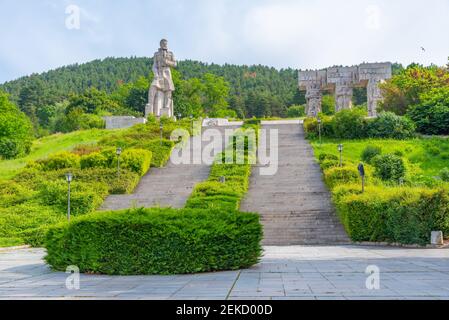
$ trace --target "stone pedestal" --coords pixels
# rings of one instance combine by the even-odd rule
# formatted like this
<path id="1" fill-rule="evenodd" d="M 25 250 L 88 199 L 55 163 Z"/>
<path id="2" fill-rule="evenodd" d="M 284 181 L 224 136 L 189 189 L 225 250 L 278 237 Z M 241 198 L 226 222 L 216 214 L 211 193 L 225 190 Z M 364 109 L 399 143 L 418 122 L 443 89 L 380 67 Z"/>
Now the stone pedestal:
<path id="1" fill-rule="evenodd" d="M 444 243 L 443 239 L 443 235 L 442 231 L 432 231 L 431 234 L 431 244 L 434 245 L 443 245 Z"/>

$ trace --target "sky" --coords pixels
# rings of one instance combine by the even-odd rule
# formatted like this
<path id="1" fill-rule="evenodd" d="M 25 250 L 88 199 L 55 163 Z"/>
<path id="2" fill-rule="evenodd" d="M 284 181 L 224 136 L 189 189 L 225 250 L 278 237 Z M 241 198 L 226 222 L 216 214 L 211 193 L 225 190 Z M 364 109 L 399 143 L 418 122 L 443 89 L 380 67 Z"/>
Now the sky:
<path id="1" fill-rule="evenodd" d="M 161 38 L 168 38 L 170 48 L 178 60 L 188 59 L 221 64 L 261 64 L 278 68 L 313 69 L 337 65 L 353 65 L 365 62 L 399 62 L 406 65 L 412 62 L 442 65 L 448 64 L 449 50 L 449 0 L 217 0 L 0 0 L 0 83 L 33 73 L 45 71 L 69 64 L 86 62 L 107 57 L 152 56 L 157 49 Z"/>

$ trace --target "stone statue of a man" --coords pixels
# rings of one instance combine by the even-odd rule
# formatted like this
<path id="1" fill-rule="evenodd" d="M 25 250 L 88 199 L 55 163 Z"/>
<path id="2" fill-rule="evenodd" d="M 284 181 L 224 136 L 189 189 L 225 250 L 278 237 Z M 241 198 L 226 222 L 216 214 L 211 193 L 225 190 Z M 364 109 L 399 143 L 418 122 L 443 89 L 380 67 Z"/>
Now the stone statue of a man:
<path id="1" fill-rule="evenodd" d="M 145 115 L 147 118 L 149 114 L 153 114 L 157 117 L 165 115 L 169 117 L 173 117 L 174 113 L 172 94 L 175 89 L 172 78 L 170 67 L 176 67 L 177 65 L 174 55 L 171 51 L 168 50 L 168 41 L 163 38 L 160 42 L 160 49 L 154 54 L 152 70 L 154 74 L 154 79 L 149 90 L 149 98 L 145 110 Z"/>

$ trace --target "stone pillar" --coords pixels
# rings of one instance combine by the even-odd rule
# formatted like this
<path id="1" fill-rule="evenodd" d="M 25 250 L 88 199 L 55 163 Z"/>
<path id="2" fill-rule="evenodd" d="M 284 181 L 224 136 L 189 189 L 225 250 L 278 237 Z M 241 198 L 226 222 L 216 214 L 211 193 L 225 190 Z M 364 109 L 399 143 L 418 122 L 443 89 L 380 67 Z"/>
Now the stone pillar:
<path id="1" fill-rule="evenodd" d="M 308 117 L 317 117 L 318 115 L 322 110 L 321 105 L 322 105 L 322 101 L 321 86 L 317 83 L 310 83 L 306 88 L 306 95 L 305 95 L 307 103 L 306 108 L 306 113 Z"/>
<path id="2" fill-rule="evenodd" d="M 377 107 L 379 102 L 383 99 L 380 88 L 379 87 L 379 83 L 382 82 L 375 79 L 371 79 L 368 81 L 367 90 L 367 102 L 368 116 L 372 117 L 376 117 L 377 115 Z"/>
<path id="3" fill-rule="evenodd" d="M 346 109 L 352 109 L 353 86 L 358 82 L 358 72 L 357 67 L 333 67 L 327 69 L 327 83 L 335 85 L 335 111 L 337 112 Z"/>
<path id="4" fill-rule="evenodd" d="M 383 81 L 392 77 L 392 66 L 389 62 L 387 63 L 367 63 L 359 65 L 359 77 L 360 81 L 366 81 L 367 85 L 368 116 L 373 117 L 377 117 L 377 107 L 379 102 L 383 99 L 379 84 Z"/>
<path id="5" fill-rule="evenodd" d="M 317 117 L 319 112 L 323 109 L 321 108 L 322 98 L 321 90 L 326 83 L 326 70 L 312 71 L 299 71 L 299 88 L 302 90 L 306 89 L 306 113 L 308 117 Z"/>
<path id="6" fill-rule="evenodd" d="M 335 100 L 336 104 L 335 109 L 336 107 L 336 112 L 346 109 L 351 109 L 352 107 L 353 88 L 352 85 L 343 84 L 341 83 L 337 83 L 335 89 Z"/>

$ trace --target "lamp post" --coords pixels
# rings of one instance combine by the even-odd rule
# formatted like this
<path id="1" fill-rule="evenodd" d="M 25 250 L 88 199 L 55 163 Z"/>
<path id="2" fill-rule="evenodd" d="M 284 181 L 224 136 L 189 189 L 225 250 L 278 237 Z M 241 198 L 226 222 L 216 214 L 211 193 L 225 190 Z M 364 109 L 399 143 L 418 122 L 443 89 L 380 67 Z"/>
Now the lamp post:
<path id="1" fill-rule="evenodd" d="M 73 177 L 72 172 L 71 174 L 70 172 L 65 175 L 66 176 L 66 180 L 68 184 L 68 200 L 67 215 L 67 219 L 69 223 L 70 221 L 70 210 L 71 208 L 70 203 L 71 191 L 70 187 Z"/>
<path id="2" fill-rule="evenodd" d="M 178 122 L 180 119 L 181 121 L 182 115 L 181 113 L 178 113 L 178 120 L 177 118 Z"/>
<path id="3" fill-rule="evenodd" d="M 340 154 L 340 167 L 342 167 L 342 157 L 343 145 L 341 144 L 338 145 L 338 150 Z"/>
<path id="4" fill-rule="evenodd" d="M 190 117 L 191 123 L 191 127 L 192 137 L 194 135 L 193 130 L 193 126 L 194 128 L 193 123 L 193 116 L 191 113 Z"/>
<path id="5" fill-rule="evenodd" d="M 360 163 L 358 166 L 358 170 L 360 175 L 362 179 L 362 192 L 363 194 L 365 187 L 364 189 L 365 185 L 365 171 L 363 163 Z"/>
<path id="6" fill-rule="evenodd" d="M 160 144 L 162 147 L 163 132 L 163 125 L 164 124 L 160 123 Z"/>
<path id="7" fill-rule="evenodd" d="M 120 156 L 122 152 L 122 148 L 118 147 L 116 150 L 117 158 L 117 177 L 121 176 L 120 175 Z"/>
<path id="8" fill-rule="evenodd" d="M 321 125 L 322 121 L 318 116 L 318 121 L 317 119 L 318 123 L 319 137 L 319 141 L 321 147 L 322 142 L 321 135 Z"/>

